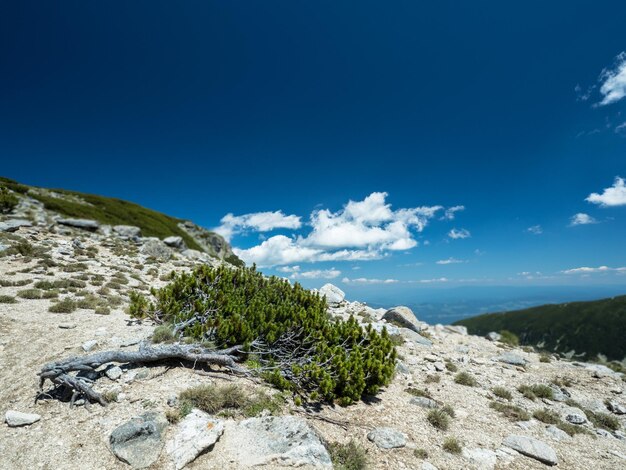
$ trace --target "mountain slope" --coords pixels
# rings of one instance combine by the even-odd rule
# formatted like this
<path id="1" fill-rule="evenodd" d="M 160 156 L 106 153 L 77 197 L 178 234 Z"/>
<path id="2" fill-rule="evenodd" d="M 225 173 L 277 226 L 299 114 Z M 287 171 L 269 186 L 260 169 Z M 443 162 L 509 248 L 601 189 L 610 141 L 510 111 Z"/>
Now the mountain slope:
<path id="1" fill-rule="evenodd" d="M 45 209 L 65 217 L 91 219 L 95 220 L 103 224 L 114 225 L 131 225 L 141 228 L 142 235 L 148 237 L 157 237 L 162 239 L 171 236 L 179 236 L 183 238 L 187 247 L 210 254 L 215 257 L 227 260 L 233 264 L 240 265 L 241 261 L 234 255 L 228 243 L 220 235 L 202 228 L 189 221 L 182 220 L 144 207 L 137 204 L 119 199 L 83 193 L 61 189 L 47 189 L 24 185 L 7 178 L 0 177 L 0 186 L 4 186 L 22 197 L 32 198 L 42 203 Z"/>
<path id="2" fill-rule="evenodd" d="M 626 356 L 626 341 L 623 336 L 626 331 L 626 295 L 602 300 L 545 305 L 516 311 L 486 314 L 461 320 L 454 324 L 466 326 L 471 334 L 483 335 L 491 331 L 509 330 L 518 335 L 522 344 L 531 344 L 550 351 L 565 353 L 573 350 L 576 354 L 587 359 L 595 358 L 599 354 L 603 354 L 610 360 L 623 360 Z"/>

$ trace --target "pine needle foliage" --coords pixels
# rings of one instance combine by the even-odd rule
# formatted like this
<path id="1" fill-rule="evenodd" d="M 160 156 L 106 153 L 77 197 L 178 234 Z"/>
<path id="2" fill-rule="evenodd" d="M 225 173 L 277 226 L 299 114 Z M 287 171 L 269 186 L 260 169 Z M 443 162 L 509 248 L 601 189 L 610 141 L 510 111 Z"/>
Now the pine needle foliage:
<path id="1" fill-rule="evenodd" d="M 386 330 L 379 334 L 368 325 L 364 330 L 353 317 L 346 321 L 332 320 L 327 316 L 325 299 L 305 289 L 298 282 L 293 285 L 281 278 L 263 276 L 255 267 L 234 269 L 223 266 L 218 267 L 200 266 L 190 273 L 176 274 L 168 285 L 152 292 L 155 301 L 150 302 L 140 294 L 132 294 L 129 314 L 136 318 L 152 318 L 158 322 L 181 326 L 181 339 L 213 343 L 220 347 L 241 345 L 252 355 L 258 354 L 262 364 L 258 369 L 265 379 L 279 388 L 316 400 L 335 401 L 343 405 L 348 405 L 366 395 L 374 394 L 391 380 L 395 367 L 396 351 Z"/>

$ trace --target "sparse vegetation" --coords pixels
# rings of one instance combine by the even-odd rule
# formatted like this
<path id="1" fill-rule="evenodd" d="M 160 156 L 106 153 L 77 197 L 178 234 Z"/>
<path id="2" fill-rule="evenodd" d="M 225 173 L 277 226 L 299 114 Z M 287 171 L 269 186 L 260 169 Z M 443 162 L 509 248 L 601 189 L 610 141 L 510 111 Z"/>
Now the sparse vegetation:
<path id="1" fill-rule="evenodd" d="M 15 194 L 7 189 L 5 186 L 0 186 L 0 213 L 9 213 L 19 204 L 19 200 Z"/>
<path id="2" fill-rule="evenodd" d="M 49 312 L 54 313 L 72 313 L 77 309 L 77 305 L 75 301 L 71 299 L 66 297 L 55 304 L 51 305 L 48 310 Z"/>
<path id="3" fill-rule="evenodd" d="M 432 409 L 427 415 L 427 419 L 430 424 L 434 427 L 440 430 L 444 431 L 448 430 L 451 420 L 450 415 L 441 409 Z"/>
<path id="4" fill-rule="evenodd" d="M 470 374 L 466 372 L 459 372 L 455 377 L 455 382 L 462 385 L 467 386 L 473 387 L 477 385 L 477 382 L 475 378 Z"/>
<path id="5" fill-rule="evenodd" d="M 446 369 L 451 372 L 457 372 L 458 370 L 458 366 L 449 360 L 446 360 L 445 363 Z"/>
<path id="6" fill-rule="evenodd" d="M 504 415 L 506 417 L 513 421 L 526 421 L 532 419 L 529 413 L 523 409 L 517 406 L 509 404 L 502 403 L 495 401 L 490 402 L 490 407 Z"/>
<path id="7" fill-rule="evenodd" d="M 551 363 L 552 361 L 551 356 L 548 354 L 544 353 L 540 355 L 539 361 L 543 363 Z"/>
<path id="8" fill-rule="evenodd" d="M 512 397 L 512 395 L 510 391 L 503 387 L 495 387 L 492 391 L 493 394 L 498 397 L 506 400 L 511 401 Z"/>
<path id="9" fill-rule="evenodd" d="M 367 468 L 368 460 L 366 450 L 354 440 L 351 439 L 348 443 L 344 444 L 338 443 L 331 443 L 328 447 L 334 469 L 339 470 L 363 470 Z"/>
<path id="10" fill-rule="evenodd" d="M 514 347 L 519 345 L 520 341 L 518 336 L 512 332 L 507 330 L 501 330 L 500 333 L 501 337 L 499 341 L 504 344 Z"/>
<path id="11" fill-rule="evenodd" d="M 540 398 L 554 399 L 554 391 L 549 386 L 541 384 L 536 384 L 534 385 L 522 385 L 518 387 L 518 391 L 526 398 L 533 400 Z"/>
<path id="12" fill-rule="evenodd" d="M 444 441 L 443 446 L 443 450 L 449 453 L 454 454 L 460 454 L 462 451 L 462 446 L 460 442 L 457 438 L 453 437 L 447 437 Z"/>
<path id="13" fill-rule="evenodd" d="M 424 389 L 420 389 L 412 387 L 408 388 L 404 391 L 414 396 L 427 398 L 432 399 L 432 396 L 428 390 Z"/>
<path id="14" fill-rule="evenodd" d="M 537 410 L 533 413 L 533 417 L 538 420 L 547 424 L 557 424 L 561 422 L 561 420 L 558 414 L 545 408 L 541 410 Z"/>
<path id="15" fill-rule="evenodd" d="M 418 448 L 414 450 L 414 455 L 416 458 L 423 459 L 427 459 L 429 455 L 427 451 L 425 449 L 421 448 Z"/>
<path id="16" fill-rule="evenodd" d="M 442 411 L 452 418 L 456 417 L 455 416 L 455 412 L 454 409 L 451 405 L 447 404 L 441 408 Z"/>
<path id="17" fill-rule="evenodd" d="M 425 379 L 425 383 L 439 383 L 441 379 L 442 378 L 438 375 L 432 374 L 428 374 Z"/>
<path id="18" fill-rule="evenodd" d="M 14 304 L 18 302 L 16 298 L 12 296 L 6 295 L 0 295 L 0 303 L 9 304 Z"/>

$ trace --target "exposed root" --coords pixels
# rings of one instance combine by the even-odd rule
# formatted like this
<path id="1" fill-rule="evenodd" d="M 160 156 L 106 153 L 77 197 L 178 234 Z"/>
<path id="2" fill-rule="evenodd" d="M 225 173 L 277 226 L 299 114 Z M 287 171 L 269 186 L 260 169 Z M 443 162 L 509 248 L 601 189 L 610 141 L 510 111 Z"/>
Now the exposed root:
<path id="1" fill-rule="evenodd" d="M 92 376 L 100 366 L 110 363 L 135 364 L 145 364 L 177 359 L 201 364 L 221 366 L 231 372 L 245 375 L 250 372 L 238 365 L 243 346 L 236 346 L 221 350 L 208 349 L 196 344 L 172 344 L 168 345 L 148 346 L 142 345 L 138 351 L 114 350 L 101 352 L 81 357 L 71 357 L 61 361 L 49 363 L 43 366 L 39 374 L 41 390 L 48 379 L 54 384 L 65 388 L 72 392 L 71 405 L 80 397 L 85 399 L 86 403 L 93 402 L 106 406 L 108 401 L 91 387 L 95 381 L 87 376 Z"/>

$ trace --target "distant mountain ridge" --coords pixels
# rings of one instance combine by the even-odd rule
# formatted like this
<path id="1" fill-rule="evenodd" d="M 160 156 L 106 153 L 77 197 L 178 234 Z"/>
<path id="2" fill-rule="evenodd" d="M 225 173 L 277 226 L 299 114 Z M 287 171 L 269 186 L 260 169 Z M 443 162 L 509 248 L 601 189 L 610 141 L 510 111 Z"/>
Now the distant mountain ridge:
<path id="1" fill-rule="evenodd" d="M 609 360 L 626 361 L 626 295 L 599 300 L 546 305 L 514 311 L 485 314 L 457 321 L 455 325 L 466 326 L 470 334 L 484 335 L 491 331 L 508 330 L 518 335 L 522 344 L 532 345 L 545 350 L 566 354 L 572 354 L 576 357 L 587 359 L 593 359 L 602 354 Z"/>
<path id="2" fill-rule="evenodd" d="M 144 237 L 157 237 L 161 239 L 173 236 L 181 237 L 188 248 L 200 251 L 235 265 L 244 264 L 233 252 L 229 244 L 221 235 L 203 228 L 192 222 L 167 215 L 125 200 L 61 189 L 49 189 L 26 185 L 8 178 L 0 177 L 0 187 L 4 187 L 21 197 L 22 210 L 18 207 L 18 216 L 24 216 L 36 222 L 37 214 L 32 213 L 39 207 L 31 200 L 40 202 L 45 210 L 65 217 L 94 220 L 102 224 L 113 225 L 127 225 L 139 227 Z"/>

